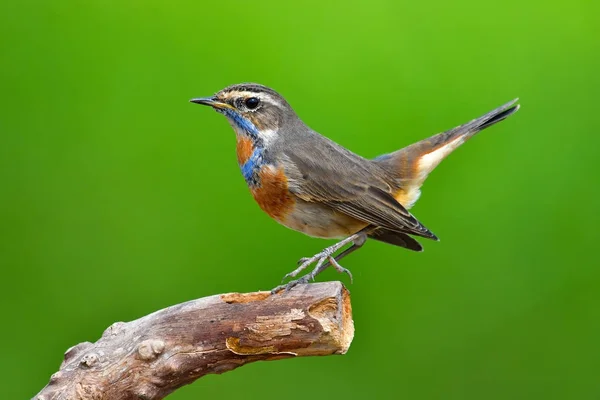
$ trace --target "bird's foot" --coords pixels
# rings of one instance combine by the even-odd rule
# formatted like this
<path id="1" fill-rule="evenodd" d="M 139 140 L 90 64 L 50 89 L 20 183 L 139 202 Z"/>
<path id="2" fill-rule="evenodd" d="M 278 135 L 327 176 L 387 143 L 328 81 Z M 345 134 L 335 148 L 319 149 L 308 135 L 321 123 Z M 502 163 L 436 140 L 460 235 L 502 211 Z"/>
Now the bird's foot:
<path id="1" fill-rule="evenodd" d="M 325 249 L 311 257 L 306 257 L 299 260 L 299 266 L 291 272 L 285 275 L 282 281 L 288 278 L 293 278 L 312 264 L 316 262 L 315 268 L 309 273 L 300 278 L 278 286 L 270 292 L 275 293 L 283 289 L 287 291 L 300 284 L 305 284 L 314 281 L 315 277 L 329 266 L 333 266 L 339 273 L 345 273 L 349 275 L 352 283 L 352 275 L 350 271 L 340 265 L 338 261 L 349 252 L 348 250 L 360 247 L 355 245 L 341 253 L 336 257 L 333 256 L 337 251 L 347 244 L 357 239 L 357 235 L 353 235 Z"/>

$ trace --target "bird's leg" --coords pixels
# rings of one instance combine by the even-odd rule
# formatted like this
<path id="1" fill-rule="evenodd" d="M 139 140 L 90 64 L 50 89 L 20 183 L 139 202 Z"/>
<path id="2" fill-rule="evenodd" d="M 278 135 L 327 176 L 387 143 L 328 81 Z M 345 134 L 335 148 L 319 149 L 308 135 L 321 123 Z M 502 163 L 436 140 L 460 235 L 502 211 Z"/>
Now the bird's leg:
<path id="1" fill-rule="evenodd" d="M 311 280 L 314 280 L 317 275 L 331 265 L 340 273 L 348 273 L 352 282 L 352 275 L 349 270 L 341 266 L 338 262 L 342 258 L 360 248 L 365 242 L 367 237 L 366 233 L 361 231 L 348 237 L 333 245 L 326 248 L 312 257 L 303 258 L 299 261 L 300 265 L 293 271 L 287 274 L 282 280 L 291 277 L 295 277 L 312 263 L 317 263 L 314 269 L 308 274 L 296 280 L 291 281 L 287 284 L 278 286 L 270 292 L 274 293 L 282 289 L 289 290 L 299 284 L 307 283 Z M 332 255 L 346 245 L 352 241 L 353 245 L 335 257 Z"/>
<path id="2" fill-rule="evenodd" d="M 309 278 L 313 280 L 316 275 L 324 270 L 331 263 L 324 264 L 333 254 L 347 244 L 356 240 L 358 243 L 362 233 L 358 233 L 348 237 L 333 245 L 326 248 L 312 257 L 303 258 L 299 261 L 300 265 L 293 271 L 285 275 L 284 280 L 290 277 L 296 277 L 299 273 L 305 269 L 311 264 L 317 261 L 317 266 L 309 275 L 313 275 Z M 339 256 L 345 255 L 343 251 Z M 364 243 L 363 239 L 360 244 Z M 318 262 L 322 260 L 324 262 Z"/>

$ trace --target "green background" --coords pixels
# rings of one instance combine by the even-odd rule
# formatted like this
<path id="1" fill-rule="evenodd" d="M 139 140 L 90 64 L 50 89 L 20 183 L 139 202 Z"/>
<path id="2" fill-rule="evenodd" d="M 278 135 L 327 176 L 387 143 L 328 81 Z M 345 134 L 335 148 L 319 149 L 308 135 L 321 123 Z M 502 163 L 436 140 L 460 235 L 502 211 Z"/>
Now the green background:
<path id="1" fill-rule="evenodd" d="M 1 86 L 0 111 L 0 261 L 2 273 L 2 398 L 30 398 L 47 383 L 67 348 L 82 341 L 95 341 L 112 322 L 131 320 L 171 304 L 216 293 L 269 289 L 304 256 L 311 255 L 332 242 L 302 236 L 271 221 L 253 202 L 236 163 L 234 134 L 222 116 L 187 101 L 193 97 L 209 95 L 232 83 L 258 81 L 281 92 L 310 126 L 356 152 L 369 157 L 388 152 L 470 120 L 519 95 L 522 111 L 461 147 L 431 175 L 413 212 L 442 239 L 439 243 L 422 240 L 426 251 L 420 254 L 373 242 L 344 261 L 354 274 L 352 293 L 356 334 L 348 355 L 252 364 L 221 376 L 210 375 L 174 393 L 171 399 L 282 397 L 288 399 L 374 398 L 437 399 L 594 399 L 600 398 L 600 272 L 598 258 L 600 55 L 600 6 L 594 1 L 368 1 L 315 1 L 298 3 L 275 1 L 3 1 L 0 5 Z M 319 280 L 341 279 L 333 270 L 325 272 Z"/>

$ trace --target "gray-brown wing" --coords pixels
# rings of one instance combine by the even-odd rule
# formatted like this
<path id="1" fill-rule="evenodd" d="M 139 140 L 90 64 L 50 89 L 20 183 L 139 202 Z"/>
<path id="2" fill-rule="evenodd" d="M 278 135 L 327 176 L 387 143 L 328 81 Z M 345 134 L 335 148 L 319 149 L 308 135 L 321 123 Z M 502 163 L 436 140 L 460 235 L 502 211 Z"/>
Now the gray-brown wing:
<path id="1" fill-rule="evenodd" d="M 321 136 L 317 147 L 313 142 L 311 149 L 303 148 L 302 144 L 286 154 L 287 161 L 284 166 L 289 179 L 290 191 L 305 201 L 322 203 L 342 213 L 376 226 L 433 239 L 438 238 L 425 227 L 394 198 L 385 170 L 369 160 L 362 158 Z"/>

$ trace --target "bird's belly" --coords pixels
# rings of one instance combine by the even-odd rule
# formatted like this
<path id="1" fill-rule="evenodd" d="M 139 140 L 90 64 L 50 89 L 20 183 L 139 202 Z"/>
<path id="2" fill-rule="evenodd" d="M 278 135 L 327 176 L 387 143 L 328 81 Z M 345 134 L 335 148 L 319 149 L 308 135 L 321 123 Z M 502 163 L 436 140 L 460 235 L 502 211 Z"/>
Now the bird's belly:
<path id="1" fill-rule="evenodd" d="M 365 227 L 367 223 L 360 221 L 341 213 L 321 204 L 307 202 L 297 198 L 295 205 L 292 211 L 286 215 L 284 219 L 279 222 L 291 229 L 302 232 L 310 236 L 322 238 L 343 238 L 353 234 Z"/>

